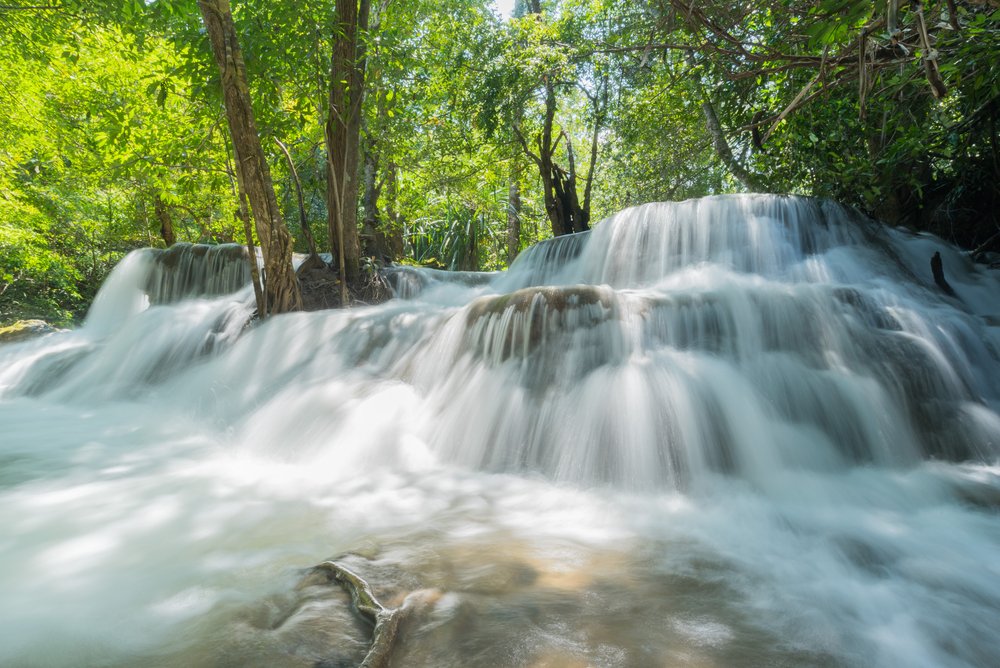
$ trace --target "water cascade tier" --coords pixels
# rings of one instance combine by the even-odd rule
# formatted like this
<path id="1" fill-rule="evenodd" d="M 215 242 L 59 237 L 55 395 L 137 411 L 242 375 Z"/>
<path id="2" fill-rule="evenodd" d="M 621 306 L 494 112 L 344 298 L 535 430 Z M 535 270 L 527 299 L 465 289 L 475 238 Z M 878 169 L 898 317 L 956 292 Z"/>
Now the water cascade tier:
<path id="1" fill-rule="evenodd" d="M 545 241 L 526 250 L 506 272 L 477 275 L 398 267 L 386 271 L 398 297 L 380 306 L 284 315 L 253 325 L 246 255 L 239 247 L 184 246 L 131 253 L 110 276 L 81 328 L 0 349 L 0 666 L 304 666 L 357 664 L 364 657 L 367 628 L 353 616 L 345 594 L 308 569 L 332 556 L 344 560 L 388 603 L 409 610 L 392 659 L 404 666 L 988 666 L 1000 659 L 1000 328 L 1000 280 L 936 237 L 889 229 L 830 201 L 745 194 L 646 205 L 619 212 L 586 233 Z M 936 286 L 929 265 L 938 251 L 954 295 Z"/>

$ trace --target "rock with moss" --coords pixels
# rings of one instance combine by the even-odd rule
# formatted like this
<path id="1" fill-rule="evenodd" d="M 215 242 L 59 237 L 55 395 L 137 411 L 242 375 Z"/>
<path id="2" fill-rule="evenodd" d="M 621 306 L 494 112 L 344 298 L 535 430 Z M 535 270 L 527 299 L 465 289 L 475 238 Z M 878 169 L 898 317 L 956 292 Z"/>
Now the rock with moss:
<path id="1" fill-rule="evenodd" d="M 6 326 L 0 327 L 0 344 L 18 342 L 37 337 L 54 332 L 61 331 L 44 321 L 35 319 L 30 320 L 19 320 L 10 325 Z"/>

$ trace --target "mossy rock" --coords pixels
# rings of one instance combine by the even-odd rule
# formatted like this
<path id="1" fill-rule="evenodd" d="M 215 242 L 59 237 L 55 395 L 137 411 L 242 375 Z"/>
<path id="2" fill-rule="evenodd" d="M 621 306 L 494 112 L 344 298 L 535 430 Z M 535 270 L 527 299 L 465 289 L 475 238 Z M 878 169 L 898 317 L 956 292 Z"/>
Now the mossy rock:
<path id="1" fill-rule="evenodd" d="M 471 348 L 501 361 L 513 356 L 527 355 L 537 350 L 548 340 L 553 341 L 567 330 L 580 331 L 618 317 L 614 294 L 608 287 L 580 285 L 566 286 L 539 286 L 526 288 L 507 294 L 482 297 L 472 302 L 465 313 Z M 566 314 L 571 311 L 576 312 L 569 322 Z"/>
<path id="2" fill-rule="evenodd" d="M 467 316 L 467 321 L 470 326 L 484 316 L 497 316 L 510 309 L 520 313 L 530 312 L 533 307 L 541 307 L 542 311 L 554 312 L 562 312 L 570 308 L 576 308 L 592 305 L 599 305 L 609 311 L 614 307 L 611 291 L 597 286 L 574 285 L 570 286 L 540 286 L 521 289 L 509 294 L 483 297 L 476 300 L 470 305 Z"/>
<path id="3" fill-rule="evenodd" d="M 0 327 L 0 344 L 18 342 L 55 332 L 62 331 L 41 320 L 33 319 L 31 320 L 20 320 L 8 326 Z"/>

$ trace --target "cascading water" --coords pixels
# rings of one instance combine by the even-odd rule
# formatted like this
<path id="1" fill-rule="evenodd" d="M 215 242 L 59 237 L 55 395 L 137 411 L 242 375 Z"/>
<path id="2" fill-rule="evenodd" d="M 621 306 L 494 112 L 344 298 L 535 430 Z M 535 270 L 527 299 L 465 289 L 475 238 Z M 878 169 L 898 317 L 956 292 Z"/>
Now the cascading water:
<path id="1" fill-rule="evenodd" d="M 305 568 L 340 554 L 391 604 L 413 603 L 393 659 L 402 666 L 990 666 L 1000 661 L 1000 464 L 1000 335 L 997 279 L 936 238 L 884 229 L 835 204 L 788 197 L 732 196 L 632 208 L 600 223 L 591 233 L 538 244 L 502 274 L 460 277 L 397 269 L 394 279 L 406 297 L 372 308 L 284 315 L 247 330 L 248 292 L 196 298 L 201 279 L 172 279 L 149 251 L 129 256 L 110 278 L 83 328 L 0 350 L 0 666 L 351 666 L 364 657 L 366 638 L 340 591 L 304 577 Z M 957 300 L 936 290 L 927 263 L 939 250 Z"/>

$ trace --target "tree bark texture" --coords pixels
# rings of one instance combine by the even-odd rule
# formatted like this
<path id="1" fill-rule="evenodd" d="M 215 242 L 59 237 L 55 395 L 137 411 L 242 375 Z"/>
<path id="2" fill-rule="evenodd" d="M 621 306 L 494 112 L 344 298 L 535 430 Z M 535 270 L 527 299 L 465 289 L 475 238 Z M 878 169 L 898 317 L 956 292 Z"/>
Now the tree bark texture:
<path id="1" fill-rule="evenodd" d="M 758 178 L 745 167 L 733 154 L 717 116 L 713 105 L 706 99 L 702 104 L 702 109 L 708 131 L 711 137 L 716 154 L 734 177 L 748 190 L 752 192 L 766 192 L 767 190 Z"/>
<path id="2" fill-rule="evenodd" d="M 161 198 L 159 194 L 154 195 L 154 212 L 160 224 L 160 234 L 167 248 L 175 244 L 176 239 L 169 211 L 165 203 Z"/>
<path id="3" fill-rule="evenodd" d="M 292 241 L 279 210 L 270 174 L 258 133 L 252 108 L 244 61 L 238 43 L 229 0 L 199 0 L 199 5 L 217 64 L 219 68 L 228 124 L 233 143 L 237 179 L 246 193 L 254 219 L 263 254 L 265 278 L 263 286 L 267 311 L 262 316 L 301 309 L 301 293 L 292 265 Z"/>

